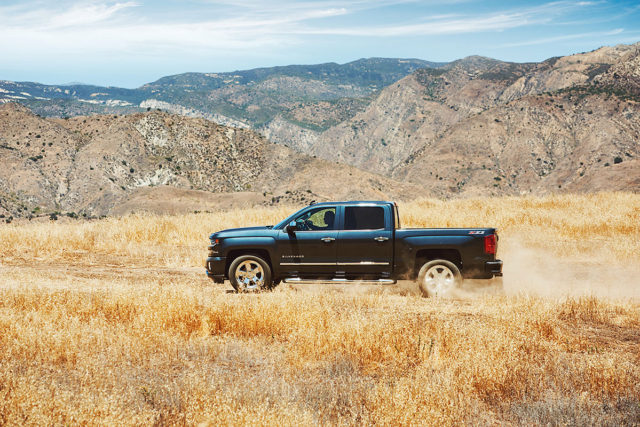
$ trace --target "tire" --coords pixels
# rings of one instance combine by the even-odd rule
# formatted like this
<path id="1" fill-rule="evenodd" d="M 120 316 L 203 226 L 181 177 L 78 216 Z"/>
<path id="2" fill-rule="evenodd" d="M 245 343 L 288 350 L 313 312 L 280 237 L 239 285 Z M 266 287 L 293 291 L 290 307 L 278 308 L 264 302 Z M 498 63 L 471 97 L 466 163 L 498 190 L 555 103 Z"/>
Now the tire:
<path id="1" fill-rule="evenodd" d="M 271 268 L 267 262 L 259 256 L 253 255 L 244 255 L 235 259 L 230 265 L 228 275 L 230 282 L 234 289 L 239 292 L 257 292 L 271 289 L 273 284 Z"/>
<path id="2" fill-rule="evenodd" d="M 418 285 L 424 297 L 444 297 L 451 296 L 455 289 L 461 288 L 462 282 L 462 276 L 458 267 L 450 261 L 439 259 L 426 262 L 421 268 L 418 275 Z"/>

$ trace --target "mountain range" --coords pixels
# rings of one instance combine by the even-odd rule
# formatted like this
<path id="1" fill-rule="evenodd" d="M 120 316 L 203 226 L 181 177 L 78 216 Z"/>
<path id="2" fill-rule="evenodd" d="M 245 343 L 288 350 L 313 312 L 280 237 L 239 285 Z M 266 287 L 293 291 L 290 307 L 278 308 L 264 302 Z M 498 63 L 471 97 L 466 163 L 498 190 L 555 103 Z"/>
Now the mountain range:
<path id="1" fill-rule="evenodd" d="M 270 142 L 253 131 L 218 125 L 211 121 L 155 111 L 125 115 L 95 115 L 61 119 L 41 118 L 17 103 L 8 103 L 0 107 L 0 154 L 4 167 L 0 169 L 0 214 L 2 218 L 43 216 L 57 213 L 91 217 L 139 211 L 185 212 L 243 205 L 290 203 L 305 203 L 334 199 L 377 199 L 387 197 L 410 199 L 419 186 L 397 182 L 391 179 L 345 165 L 314 158 Z"/>
<path id="2" fill-rule="evenodd" d="M 364 59 L 345 64 L 276 67 L 226 73 L 188 73 L 164 78 L 136 89 L 80 85 L 58 86 L 0 81 L 0 102 L 8 103 L 0 112 L 0 155 L 11 160 L 20 173 L 0 173 L 0 199 L 7 215 L 31 213 L 38 207 L 101 215 L 133 210 L 171 193 L 174 199 L 189 198 L 197 201 L 179 206 L 217 205 L 223 196 L 226 203 L 271 203 L 333 198 L 442 197 L 640 189 L 640 44 L 609 47 L 535 63 L 513 63 L 475 56 L 447 63 L 436 63 L 412 59 Z"/>
<path id="3" fill-rule="evenodd" d="M 16 101 L 26 105 L 39 115 L 60 117 L 101 113 L 125 113 L 159 108 L 166 111 L 192 116 L 208 118 L 222 124 L 229 124 L 239 127 L 257 127 L 268 122 L 280 114 L 293 118 L 289 111 L 302 103 L 327 102 L 351 105 L 353 99 L 366 99 L 375 92 L 420 68 L 440 66 L 444 64 L 414 59 L 369 58 L 342 64 L 331 63 L 312 65 L 295 65 L 221 73 L 188 73 L 165 77 L 136 89 L 129 89 L 78 84 L 64 85 L 45 85 L 37 83 L 0 81 L 0 102 Z M 363 102 L 356 102 L 355 108 Z"/>
<path id="4" fill-rule="evenodd" d="M 311 135 L 307 130 L 299 130 L 305 137 L 286 139 L 300 142 L 296 148 L 323 158 L 342 162 L 399 179 L 424 185 L 432 195 L 447 196 L 458 194 L 541 194 L 556 191 L 634 190 L 640 189 L 639 137 L 640 131 L 640 44 L 628 46 L 606 47 L 590 52 L 528 64 L 507 63 L 480 57 L 465 58 L 437 69 L 421 69 L 382 90 L 366 108 L 351 118 L 325 131 Z M 266 135 L 275 142 L 283 140 L 272 131 Z M 295 131 L 287 129 L 287 135 L 295 135 Z"/>

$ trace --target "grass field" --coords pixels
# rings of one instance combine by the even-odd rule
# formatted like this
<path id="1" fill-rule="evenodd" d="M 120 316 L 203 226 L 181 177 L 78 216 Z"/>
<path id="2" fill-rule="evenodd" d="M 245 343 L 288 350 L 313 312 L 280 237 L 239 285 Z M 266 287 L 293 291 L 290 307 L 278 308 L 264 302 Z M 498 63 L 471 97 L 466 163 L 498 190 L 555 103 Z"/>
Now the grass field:
<path id="1" fill-rule="evenodd" d="M 424 200 L 400 205 L 404 227 L 497 226 L 500 234 L 499 255 L 505 262 L 505 296 L 471 295 L 456 300 L 422 299 L 410 283 L 388 287 L 279 286 L 274 292 L 255 295 L 229 294 L 230 285 L 214 285 L 203 276 L 208 233 L 224 228 L 275 223 L 295 210 L 294 206 L 175 216 L 138 215 L 87 222 L 9 224 L 0 227 L 0 425 L 51 424 L 379 424 L 639 425 L 640 419 L 640 195 L 605 193 L 592 195 L 438 201 Z"/>

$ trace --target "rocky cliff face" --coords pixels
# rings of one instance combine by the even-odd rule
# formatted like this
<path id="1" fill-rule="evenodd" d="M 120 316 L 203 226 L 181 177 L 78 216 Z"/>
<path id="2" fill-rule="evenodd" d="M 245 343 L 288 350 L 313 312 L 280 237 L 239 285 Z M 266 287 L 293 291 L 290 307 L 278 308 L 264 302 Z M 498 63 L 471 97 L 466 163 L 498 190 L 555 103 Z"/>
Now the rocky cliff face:
<path id="1" fill-rule="evenodd" d="M 479 195 L 528 194 L 544 194 L 549 192 L 615 190 L 640 190 L 640 152 L 638 142 L 640 138 L 640 109 L 637 103 L 606 98 L 603 94 L 580 99 L 576 96 L 539 95 L 526 97 L 463 120 L 424 146 L 393 171 L 393 176 L 399 179 L 423 183 L 441 196 L 460 194 Z"/>
<path id="2" fill-rule="evenodd" d="M 201 197 L 215 205 L 209 194 L 238 194 L 239 199 L 251 203 L 306 202 L 338 198 L 380 198 L 391 197 L 408 198 L 416 191 L 416 187 L 349 167 L 316 159 L 269 142 L 253 131 L 221 126 L 209 121 L 156 112 L 134 114 L 126 116 L 108 115 L 62 119 L 42 119 L 18 104 L 6 104 L 0 108 L 0 157 L 5 167 L 0 170 L 0 215 L 25 216 L 57 211 L 91 216 L 122 212 L 121 205 L 127 205 L 131 211 L 144 207 L 158 194 L 171 194 L 177 201 L 182 197 Z M 216 199 L 221 203 L 236 203 L 236 198 Z M 176 211 L 177 206 L 169 206 L 169 211 Z M 161 188 L 174 188 L 171 193 Z"/>
<path id="3" fill-rule="evenodd" d="M 512 64 L 479 57 L 472 57 L 452 63 L 441 69 L 420 70 L 383 90 L 366 108 L 351 119 L 315 136 L 316 142 L 306 141 L 304 145 L 313 154 L 412 182 L 426 185 L 435 194 L 446 196 L 461 194 L 545 193 L 551 191 L 587 191 L 597 189 L 620 189 L 637 190 L 640 171 L 637 167 L 640 88 L 638 60 L 640 45 L 601 48 L 593 52 L 552 59 L 536 64 Z"/>

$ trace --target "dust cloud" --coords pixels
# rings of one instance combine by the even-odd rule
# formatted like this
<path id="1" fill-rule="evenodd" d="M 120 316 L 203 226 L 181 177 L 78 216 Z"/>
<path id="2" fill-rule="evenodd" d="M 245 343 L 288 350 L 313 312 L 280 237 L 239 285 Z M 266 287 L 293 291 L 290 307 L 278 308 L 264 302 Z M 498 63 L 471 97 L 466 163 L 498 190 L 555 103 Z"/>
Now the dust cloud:
<path id="1" fill-rule="evenodd" d="M 609 262 L 598 262 L 586 255 L 582 258 L 566 258 L 555 256 L 549 251 L 527 247 L 516 243 L 502 252 L 501 257 L 504 262 L 504 287 L 506 295 L 534 295 L 548 297 L 579 296 L 587 295 L 596 297 L 640 299 L 640 265 L 634 264 L 626 265 L 616 260 Z"/>
<path id="2" fill-rule="evenodd" d="M 615 259 L 610 262 L 597 262 L 585 255 L 583 259 L 557 257 L 547 250 L 528 247 L 513 242 L 508 248 L 502 248 L 498 257 L 504 261 L 503 276 L 504 294 L 509 295 L 537 296 L 550 298 L 589 296 L 617 299 L 640 299 L 640 264 L 625 265 Z M 323 293 L 327 291 L 348 294 L 368 294 L 381 293 L 395 295 L 422 295 L 415 281 L 401 280 L 395 285 L 379 285 L 367 283 L 329 284 L 298 284 L 286 283 L 279 286 L 280 289 L 296 292 Z M 466 281 L 461 289 L 457 289 L 451 297 L 455 299 L 469 299 L 499 293 L 499 287 L 485 285 L 485 281 Z"/>

